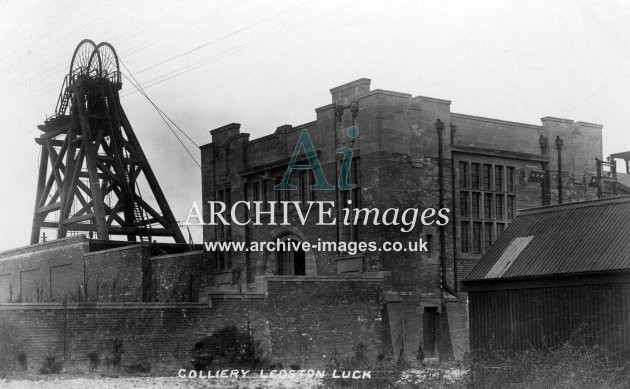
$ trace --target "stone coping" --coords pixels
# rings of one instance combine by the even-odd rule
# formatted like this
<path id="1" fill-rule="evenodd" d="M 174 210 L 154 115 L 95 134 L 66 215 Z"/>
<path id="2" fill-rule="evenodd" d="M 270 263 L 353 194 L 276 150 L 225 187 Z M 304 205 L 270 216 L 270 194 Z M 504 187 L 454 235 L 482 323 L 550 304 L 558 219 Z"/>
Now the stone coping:
<path id="1" fill-rule="evenodd" d="M 204 292 L 202 293 L 210 299 L 264 299 L 268 296 L 264 293 L 259 293 L 237 292 Z"/>
<path id="2" fill-rule="evenodd" d="M 343 276 L 338 276 L 332 275 L 330 276 L 266 276 L 264 281 L 273 282 L 336 282 L 359 281 L 368 282 L 379 281 L 383 281 L 383 275 L 365 275 Z"/>
<path id="3" fill-rule="evenodd" d="M 210 307 L 208 303 L 200 302 L 189 302 L 177 303 L 167 302 L 163 303 L 149 302 L 123 302 L 107 303 L 105 302 L 69 303 L 65 308 L 63 303 L 56 302 L 50 303 L 10 303 L 0 304 L 0 311 L 5 310 L 61 310 L 65 309 L 72 310 L 89 310 L 126 309 L 201 309 Z"/>

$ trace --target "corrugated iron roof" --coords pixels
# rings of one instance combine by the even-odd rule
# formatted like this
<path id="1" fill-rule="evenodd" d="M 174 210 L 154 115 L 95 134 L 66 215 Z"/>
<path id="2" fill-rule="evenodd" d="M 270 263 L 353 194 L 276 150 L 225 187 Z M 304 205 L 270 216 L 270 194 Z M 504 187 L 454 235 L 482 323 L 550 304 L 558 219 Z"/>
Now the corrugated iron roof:
<path id="1" fill-rule="evenodd" d="M 464 281 L 529 277 L 577 273 L 610 271 L 617 270 L 630 270 L 630 196 L 574 203 L 523 210 L 518 215 L 496 242 L 466 277 Z M 527 237 L 532 237 L 523 245 Z"/>

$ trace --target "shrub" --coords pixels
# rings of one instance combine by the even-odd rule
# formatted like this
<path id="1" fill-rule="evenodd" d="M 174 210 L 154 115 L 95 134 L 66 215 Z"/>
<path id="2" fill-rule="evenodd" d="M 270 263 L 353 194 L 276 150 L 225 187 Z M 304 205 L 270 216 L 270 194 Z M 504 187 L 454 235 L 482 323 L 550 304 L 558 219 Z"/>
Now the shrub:
<path id="1" fill-rule="evenodd" d="M 17 360 L 19 365 L 22 370 L 26 370 L 27 368 L 28 363 L 27 362 L 27 356 L 25 352 L 21 351 L 22 352 L 19 352 L 17 356 Z"/>
<path id="2" fill-rule="evenodd" d="M 128 365 L 125 365 L 125 368 L 126 372 L 131 373 L 146 373 L 151 371 L 151 365 L 149 362 L 143 361 L 141 362 Z"/>
<path id="3" fill-rule="evenodd" d="M 44 360 L 40 369 L 40 374 L 58 374 L 61 370 L 63 366 L 63 361 L 58 361 L 56 356 L 51 354 L 47 356 Z"/>
<path id="4" fill-rule="evenodd" d="M 195 370 L 206 370 L 214 366 L 224 366 L 248 368 L 255 368 L 264 364 L 263 355 L 263 351 L 260 346 L 260 341 L 256 341 L 253 336 L 252 331 L 240 331 L 234 326 L 229 326 L 218 330 L 210 336 L 196 343 L 191 351 L 192 357 L 191 361 Z"/>
<path id="5" fill-rule="evenodd" d="M 122 356 L 125 351 L 123 341 L 116 337 L 112 345 L 111 357 L 111 364 L 114 369 L 120 369 L 122 364 Z"/>
<path id="6" fill-rule="evenodd" d="M 400 380 L 404 370 L 409 366 L 402 362 L 394 362 L 387 358 L 383 352 L 380 352 L 375 362 L 368 359 L 368 347 L 365 343 L 361 342 L 353 346 L 353 356 L 349 358 L 343 358 L 338 347 L 332 352 L 330 362 L 326 370 L 332 373 L 333 370 L 337 370 L 337 374 L 341 376 L 341 371 L 353 371 L 355 370 L 371 372 L 371 379 L 333 378 L 331 374 L 325 375 L 323 383 L 326 388 L 338 388 L 342 387 L 363 388 L 396 388 L 400 387 Z"/>
<path id="7" fill-rule="evenodd" d="M 0 372 L 5 372 L 13 368 L 16 360 L 19 356 L 21 345 L 21 330 L 16 322 L 6 317 L 0 317 Z"/>
<path id="8" fill-rule="evenodd" d="M 89 360 L 89 371 L 92 372 L 98 371 L 97 370 L 100 362 L 100 358 L 97 352 L 91 352 L 87 354 L 87 356 Z"/>

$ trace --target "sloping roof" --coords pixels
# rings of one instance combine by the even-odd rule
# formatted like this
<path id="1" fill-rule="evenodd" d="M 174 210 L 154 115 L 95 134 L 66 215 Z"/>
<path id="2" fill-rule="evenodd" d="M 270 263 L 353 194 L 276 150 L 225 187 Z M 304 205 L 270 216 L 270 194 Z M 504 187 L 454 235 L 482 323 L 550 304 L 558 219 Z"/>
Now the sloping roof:
<path id="1" fill-rule="evenodd" d="M 503 279 L 622 270 L 630 270 L 630 196 L 582 202 L 522 210 L 496 242 L 465 278 L 463 282 L 480 280 Z"/>

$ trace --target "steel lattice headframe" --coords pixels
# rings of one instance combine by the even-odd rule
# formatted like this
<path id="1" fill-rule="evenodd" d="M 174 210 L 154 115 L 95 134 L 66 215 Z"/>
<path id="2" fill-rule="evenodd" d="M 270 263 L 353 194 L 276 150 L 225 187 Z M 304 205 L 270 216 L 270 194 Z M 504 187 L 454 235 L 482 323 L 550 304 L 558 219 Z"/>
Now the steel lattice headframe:
<path id="1" fill-rule="evenodd" d="M 186 243 L 152 170 L 120 103 L 119 92 L 121 85 L 118 57 L 113 46 L 105 42 L 96 45 L 92 40 L 82 40 L 74 51 L 69 72 L 64 80 L 55 111 L 55 115 L 38 127 L 43 133 L 35 140 L 41 147 L 39 174 L 31 240 L 32 245 L 38 242 L 43 229 L 56 229 L 58 238 L 66 237 L 70 233 L 95 233 L 99 239 L 109 239 L 112 234 L 126 236 L 129 241 L 148 241 L 157 236 L 170 236 L 178 243 Z M 155 199 L 152 204 L 146 199 Z M 145 195 L 141 196 L 141 187 Z"/>

